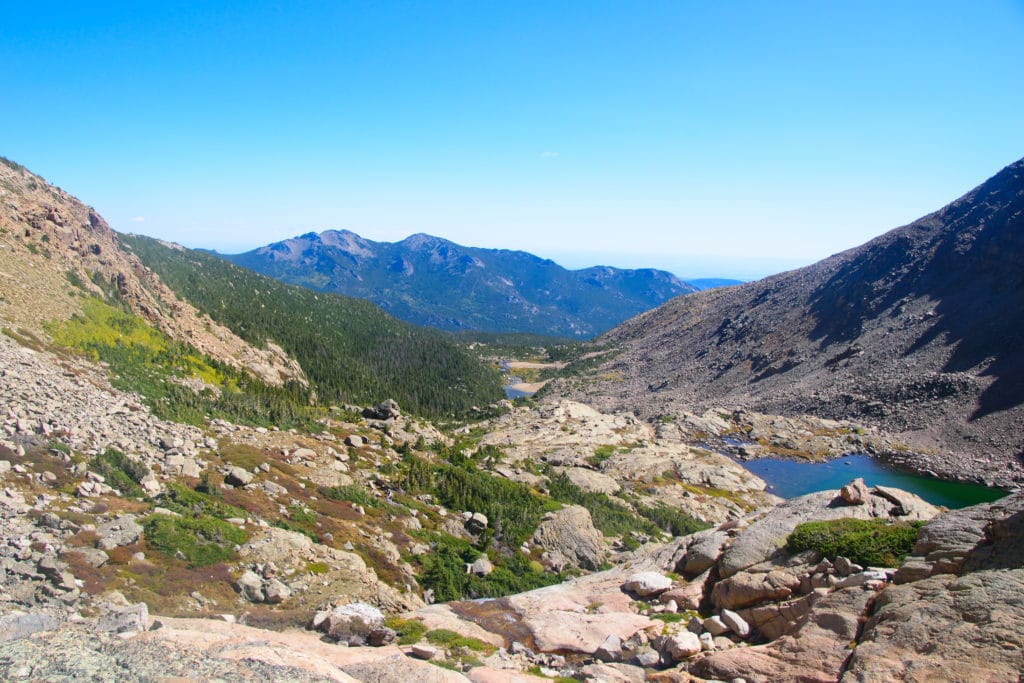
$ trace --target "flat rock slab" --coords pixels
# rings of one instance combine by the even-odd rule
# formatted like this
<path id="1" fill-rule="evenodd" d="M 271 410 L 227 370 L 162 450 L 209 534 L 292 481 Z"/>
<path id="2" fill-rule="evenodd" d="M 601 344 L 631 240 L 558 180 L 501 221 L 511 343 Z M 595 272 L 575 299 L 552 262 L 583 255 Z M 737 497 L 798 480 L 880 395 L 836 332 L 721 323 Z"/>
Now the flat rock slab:
<path id="1" fill-rule="evenodd" d="M 409 658 L 396 646 L 374 647 L 342 647 L 322 641 L 317 633 L 301 631 L 274 632 L 215 620 L 166 618 L 160 617 L 161 628 L 140 634 L 137 638 L 150 641 L 167 643 L 200 651 L 208 656 L 225 659 L 254 660 L 276 665 L 294 667 L 339 681 L 374 681 L 378 683 L 421 681 L 443 683 L 460 683 L 468 680 L 460 674 Z"/>
<path id="2" fill-rule="evenodd" d="M 1024 636 L 1020 627 L 1024 620 L 1024 568 L 975 572 L 963 577 L 941 575 L 909 584 L 889 587 L 880 596 L 878 609 L 871 619 L 843 677 L 842 682 L 893 680 L 920 682 L 943 680 L 1017 682 L 1024 668 Z"/>

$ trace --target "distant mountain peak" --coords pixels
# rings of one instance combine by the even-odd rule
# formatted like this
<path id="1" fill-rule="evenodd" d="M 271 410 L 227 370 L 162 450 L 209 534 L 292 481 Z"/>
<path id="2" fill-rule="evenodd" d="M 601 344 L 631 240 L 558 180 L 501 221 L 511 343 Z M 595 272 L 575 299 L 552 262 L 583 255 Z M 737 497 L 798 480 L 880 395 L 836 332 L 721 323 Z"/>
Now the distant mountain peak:
<path id="1" fill-rule="evenodd" d="M 433 235 L 418 232 L 398 242 L 374 242 L 349 231 L 311 233 L 226 259 L 289 283 L 369 299 L 393 315 L 407 321 L 452 330 L 531 332 L 559 336 L 591 336 L 673 297 L 696 290 L 671 274 L 651 269 L 627 270 L 605 266 L 573 271 L 524 251 L 467 247 Z"/>

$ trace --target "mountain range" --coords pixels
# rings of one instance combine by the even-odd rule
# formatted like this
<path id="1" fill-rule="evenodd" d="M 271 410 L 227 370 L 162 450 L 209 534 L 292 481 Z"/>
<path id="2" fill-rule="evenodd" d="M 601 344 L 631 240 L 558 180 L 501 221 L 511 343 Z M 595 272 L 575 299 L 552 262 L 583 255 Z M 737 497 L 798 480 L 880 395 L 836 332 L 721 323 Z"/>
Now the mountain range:
<path id="1" fill-rule="evenodd" d="M 395 243 L 369 241 L 348 230 L 309 233 L 240 254 L 223 256 L 232 262 L 291 284 L 367 299 L 401 320 L 450 331 L 523 332 L 586 339 L 676 296 L 698 290 L 668 272 L 651 269 L 620 269 L 602 266 L 570 271 L 549 260 L 521 251 L 467 247 L 431 235 L 417 234 Z"/>
<path id="2" fill-rule="evenodd" d="M 1024 160 L 1014 163 L 948 206 L 862 245 L 807 267 L 736 287 L 707 291 L 674 300 L 628 321 L 595 341 L 613 351 L 595 368 L 552 389 L 570 396 L 585 396 L 603 409 L 627 409 L 651 416 L 683 409 L 728 405 L 751 408 L 774 414 L 804 414 L 861 420 L 901 436 L 920 456 L 915 468 L 975 479 L 1010 481 L 1024 477 L 1024 181 Z"/>
<path id="3" fill-rule="evenodd" d="M 123 386 L 141 392 L 156 409 L 176 418 L 200 422 L 206 414 L 284 423 L 306 413 L 312 404 L 372 403 L 391 397 L 416 414 L 458 414 L 501 398 L 499 375 L 447 334 L 397 320 L 367 301 L 290 286 L 200 252 L 169 243 L 116 233 L 96 211 L 14 162 L 0 158 L 0 250 L 0 315 L 4 327 L 41 339 L 52 337 L 111 365 Z M 175 380 L 165 383 L 160 374 L 169 373 Z"/>

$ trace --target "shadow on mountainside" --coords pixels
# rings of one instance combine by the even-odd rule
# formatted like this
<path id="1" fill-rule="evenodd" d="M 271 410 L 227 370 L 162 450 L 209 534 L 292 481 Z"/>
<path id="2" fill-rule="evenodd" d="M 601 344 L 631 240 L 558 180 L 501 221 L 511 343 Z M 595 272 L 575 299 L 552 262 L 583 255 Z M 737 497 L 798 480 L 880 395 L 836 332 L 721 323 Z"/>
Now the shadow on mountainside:
<path id="1" fill-rule="evenodd" d="M 935 303 L 926 315 L 931 322 L 926 331 L 910 343 L 904 357 L 924 353 L 936 341 L 947 348 L 949 355 L 942 368 L 945 373 L 979 371 L 995 380 L 983 393 L 971 420 L 1024 403 L 1024 199 L 1024 163 L 1019 161 L 955 203 L 906 227 L 892 231 L 854 251 L 844 266 L 809 296 L 810 311 L 817 322 L 810 336 L 824 348 L 837 343 L 851 343 L 873 326 L 894 324 L 916 300 Z"/>

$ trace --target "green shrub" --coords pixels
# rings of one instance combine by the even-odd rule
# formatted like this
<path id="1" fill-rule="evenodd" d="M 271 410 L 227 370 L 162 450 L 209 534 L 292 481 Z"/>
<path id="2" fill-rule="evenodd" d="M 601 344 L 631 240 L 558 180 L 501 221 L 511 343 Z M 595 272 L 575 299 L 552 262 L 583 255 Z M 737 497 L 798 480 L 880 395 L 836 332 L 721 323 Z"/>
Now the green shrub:
<path id="1" fill-rule="evenodd" d="M 433 465 L 415 456 L 406 457 L 402 466 L 405 473 L 401 485 L 412 494 L 429 493 L 440 503 L 451 509 L 481 512 L 486 515 L 495 538 L 511 547 L 517 547 L 531 536 L 546 511 L 557 508 L 550 500 L 533 492 L 527 485 L 498 477 L 477 469 L 473 461 L 452 451 L 445 451 L 445 455 L 459 464 Z"/>
<path id="2" fill-rule="evenodd" d="M 248 537 L 245 531 L 217 518 L 207 515 L 175 517 L 163 514 L 153 514 L 144 521 L 145 540 L 148 548 L 172 557 L 181 556 L 192 567 L 202 567 L 230 560 L 235 556 L 235 547 L 246 542 Z"/>
<path id="3" fill-rule="evenodd" d="M 616 451 L 616 446 L 607 444 L 596 447 L 593 455 L 587 458 L 587 462 L 594 467 L 599 467 L 602 463 L 610 458 Z"/>
<path id="4" fill-rule="evenodd" d="M 924 523 L 920 521 L 902 522 L 889 522 L 878 519 L 866 520 L 847 518 L 837 520 L 809 522 L 797 526 L 787 539 L 787 549 L 793 553 L 813 550 L 832 561 L 840 555 L 862 566 L 896 566 L 910 553 L 916 541 L 919 529 Z"/>
<path id="5" fill-rule="evenodd" d="M 673 536 L 684 536 L 710 527 L 710 525 L 688 514 L 677 508 L 662 504 L 658 504 L 653 507 L 637 506 L 637 513 Z"/>
<path id="6" fill-rule="evenodd" d="M 400 645 L 411 645 L 420 641 L 427 630 L 425 625 L 420 621 L 416 619 L 403 619 L 399 617 L 392 616 L 385 619 L 385 626 L 394 630 L 398 635 L 397 643 Z"/>
<path id="7" fill-rule="evenodd" d="M 103 476 L 106 483 L 127 496 L 142 496 L 144 493 L 139 484 L 148 473 L 148 469 L 143 463 L 129 458 L 123 453 L 115 449 L 107 449 L 104 453 L 95 457 L 90 465 L 93 471 Z"/>
<path id="8" fill-rule="evenodd" d="M 249 515 L 244 509 L 227 504 L 219 500 L 214 496 L 190 489 L 182 485 L 174 483 L 169 483 L 165 492 L 160 496 L 160 501 L 163 506 L 173 511 L 186 516 L 194 516 L 206 515 L 220 519 L 235 518 L 245 518 Z"/>
<path id="9" fill-rule="evenodd" d="M 369 494 L 366 488 L 357 484 L 350 484 L 350 485 L 327 487 L 321 488 L 321 494 L 328 498 L 336 500 L 349 502 L 366 507 L 374 507 L 379 505 L 379 501 Z"/>
<path id="10" fill-rule="evenodd" d="M 434 533 L 428 537 L 436 544 L 435 552 L 418 558 L 425 571 L 418 579 L 421 585 L 432 590 L 437 601 L 445 602 L 467 598 L 471 599 L 500 597 L 530 590 L 559 582 L 563 577 L 559 575 L 535 570 L 530 559 L 517 551 L 504 555 L 492 551 L 488 556 L 495 568 L 486 577 L 466 573 L 464 564 L 474 562 L 481 554 L 467 542 L 444 534 Z"/>
<path id="11" fill-rule="evenodd" d="M 464 647 L 476 652 L 485 652 L 489 654 L 495 650 L 494 646 L 476 638 L 463 636 L 455 632 L 448 629 L 437 629 L 426 632 L 426 639 L 430 643 L 452 649 L 462 647 Z"/>

